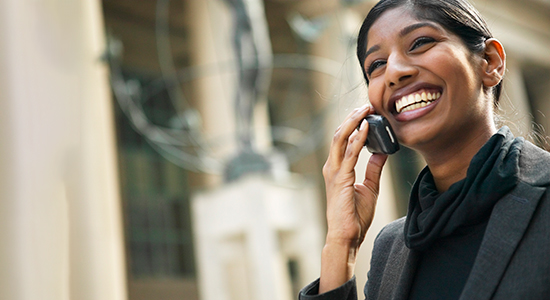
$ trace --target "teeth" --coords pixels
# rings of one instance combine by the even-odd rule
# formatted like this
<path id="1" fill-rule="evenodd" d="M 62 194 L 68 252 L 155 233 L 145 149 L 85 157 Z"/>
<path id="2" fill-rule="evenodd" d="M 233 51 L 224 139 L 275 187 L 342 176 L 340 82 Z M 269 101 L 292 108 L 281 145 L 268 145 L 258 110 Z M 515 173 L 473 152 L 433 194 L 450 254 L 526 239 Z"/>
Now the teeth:
<path id="1" fill-rule="evenodd" d="M 421 93 L 417 93 L 408 95 L 403 97 L 396 102 L 396 109 L 398 113 L 404 112 L 424 107 L 431 103 L 432 101 L 436 100 L 441 96 L 441 92 L 433 93 L 428 93 L 424 91 Z"/>

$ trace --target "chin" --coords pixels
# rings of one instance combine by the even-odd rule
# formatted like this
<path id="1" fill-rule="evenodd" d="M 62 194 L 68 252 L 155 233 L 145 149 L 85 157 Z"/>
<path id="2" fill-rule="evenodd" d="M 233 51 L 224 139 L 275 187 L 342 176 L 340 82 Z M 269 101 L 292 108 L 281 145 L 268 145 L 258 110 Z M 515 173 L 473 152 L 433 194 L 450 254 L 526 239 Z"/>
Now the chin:
<path id="1" fill-rule="evenodd" d="M 434 126 L 427 126 L 427 128 L 408 128 L 405 130 L 403 129 L 396 133 L 397 136 L 400 143 L 405 146 L 414 150 L 418 150 L 425 149 L 426 145 L 432 144 L 435 139 L 436 139 L 437 135 L 433 130 Z"/>

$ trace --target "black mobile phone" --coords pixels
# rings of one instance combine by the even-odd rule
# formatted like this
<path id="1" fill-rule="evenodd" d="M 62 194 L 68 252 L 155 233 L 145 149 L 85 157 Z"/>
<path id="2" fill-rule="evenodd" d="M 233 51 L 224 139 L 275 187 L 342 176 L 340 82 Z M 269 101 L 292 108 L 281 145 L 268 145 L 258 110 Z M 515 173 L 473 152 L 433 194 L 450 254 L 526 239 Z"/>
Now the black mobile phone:
<path id="1" fill-rule="evenodd" d="M 378 115 L 369 115 L 365 118 L 369 124 L 369 130 L 365 144 L 368 150 L 372 153 L 376 153 L 393 154 L 399 150 L 399 144 L 391 126 L 387 119 L 382 116 Z"/>

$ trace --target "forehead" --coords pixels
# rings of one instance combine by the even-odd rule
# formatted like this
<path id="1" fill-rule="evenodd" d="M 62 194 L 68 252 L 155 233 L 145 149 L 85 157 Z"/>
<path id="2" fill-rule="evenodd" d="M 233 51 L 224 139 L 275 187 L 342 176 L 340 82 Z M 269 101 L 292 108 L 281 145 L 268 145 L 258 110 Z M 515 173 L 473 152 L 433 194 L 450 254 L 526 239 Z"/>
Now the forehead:
<path id="1" fill-rule="evenodd" d="M 390 9 L 380 15 L 380 16 L 372 25 L 368 32 L 367 39 L 368 45 L 372 45 L 377 44 L 380 40 L 384 40 L 388 38 L 394 38 L 396 34 L 398 34 L 405 28 L 413 24 L 424 22 L 432 23 L 434 26 L 439 27 L 436 23 L 425 20 L 419 20 L 412 12 L 411 8 L 403 6 Z"/>

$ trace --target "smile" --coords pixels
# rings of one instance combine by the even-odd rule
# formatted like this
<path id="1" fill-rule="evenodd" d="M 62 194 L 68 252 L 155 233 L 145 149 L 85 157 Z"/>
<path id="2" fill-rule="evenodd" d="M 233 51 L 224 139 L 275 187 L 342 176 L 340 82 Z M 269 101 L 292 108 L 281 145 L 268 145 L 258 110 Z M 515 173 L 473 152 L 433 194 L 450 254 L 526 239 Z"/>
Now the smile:
<path id="1" fill-rule="evenodd" d="M 420 108 L 427 106 L 431 103 L 440 98 L 441 94 L 440 92 L 436 92 L 432 93 L 421 90 L 421 91 L 417 92 L 404 96 L 395 103 L 397 113 L 400 113 Z"/>

